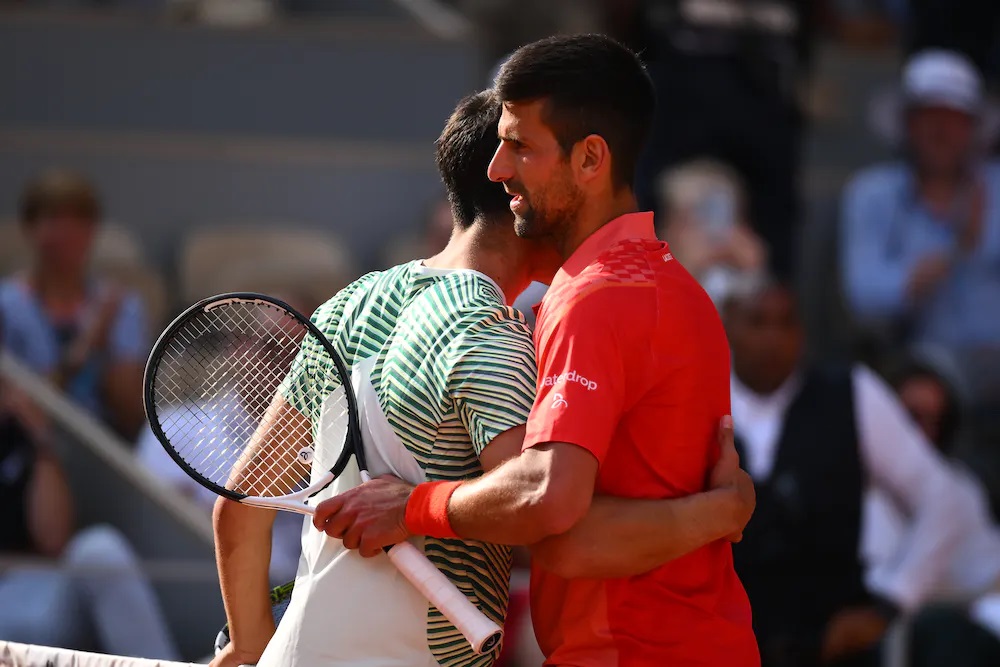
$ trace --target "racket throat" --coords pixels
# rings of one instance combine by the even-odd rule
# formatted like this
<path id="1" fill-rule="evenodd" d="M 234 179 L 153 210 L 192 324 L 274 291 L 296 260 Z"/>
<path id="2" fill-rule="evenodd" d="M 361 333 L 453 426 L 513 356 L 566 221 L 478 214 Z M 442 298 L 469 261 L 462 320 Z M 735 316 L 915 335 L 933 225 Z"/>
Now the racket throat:
<path id="1" fill-rule="evenodd" d="M 249 496 L 240 500 L 242 504 L 258 508 L 289 511 L 311 516 L 315 514 L 315 508 L 308 504 L 308 499 L 321 491 L 329 485 L 335 477 L 333 473 L 328 471 L 320 478 L 313 483 L 307 488 L 293 494 L 277 497 L 267 497 Z"/>
<path id="2" fill-rule="evenodd" d="M 265 498 L 249 497 L 238 501 L 242 504 L 256 508 L 289 511 L 310 516 L 314 515 L 315 509 L 303 500 L 287 498 Z"/>

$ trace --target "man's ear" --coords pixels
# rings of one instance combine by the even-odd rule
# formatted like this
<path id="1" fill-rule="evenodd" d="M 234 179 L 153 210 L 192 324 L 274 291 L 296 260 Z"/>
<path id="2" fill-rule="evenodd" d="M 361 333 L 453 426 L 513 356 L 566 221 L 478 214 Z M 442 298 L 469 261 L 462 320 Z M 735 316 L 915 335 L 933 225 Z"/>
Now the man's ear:
<path id="1" fill-rule="evenodd" d="M 595 180 L 609 172 L 611 168 L 611 153 L 607 143 L 604 138 L 596 134 L 592 134 L 579 141 L 574 147 L 574 161 L 577 166 L 577 171 L 585 182 Z"/>

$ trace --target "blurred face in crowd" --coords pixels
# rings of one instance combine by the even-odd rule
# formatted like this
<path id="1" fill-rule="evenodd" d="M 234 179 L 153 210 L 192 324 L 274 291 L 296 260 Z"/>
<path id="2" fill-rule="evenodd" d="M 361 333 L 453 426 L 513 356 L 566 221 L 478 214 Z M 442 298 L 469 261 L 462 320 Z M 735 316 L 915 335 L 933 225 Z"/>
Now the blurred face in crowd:
<path id="1" fill-rule="evenodd" d="M 942 443 L 943 431 L 942 427 L 945 414 L 948 408 L 948 395 L 946 389 L 937 378 L 930 375 L 915 374 L 900 383 L 897 390 L 901 401 L 908 412 L 930 441 L 940 447 Z"/>
<path id="2" fill-rule="evenodd" d="M 491 180 L 503 183 L 506 192 L 512 196 L 510 207 L 515 219 L 515 230 L 518 236 L 528 239 L 541 239 L 559 237 L 567 230 L 583 206 L 584 196 L 575 179 L 570 157 L 566 155 L 556 137 L 543 120 L 545 101 L 536 101 L 528 103 L 504 103 L 498 128 L 499 145 L 487 171 Z"/>
<path id="3" fill-rule="evenodd" d="M 86 270 L 97 225 L 96 221 L 69 209 L 57 209 L 50 211 L 43 211 L 35 218 L 24 223 L 25 232 L 33 252 L 36 268 L 57 273 L 82 273 Z"/>
<path id="4" fill-rule="evenodd" d="M 965 112 L 949 108 L 928 106 L 912 108 L 908 113 L 907 124 L 909 147 L 918 169 L 928 174 L 950 176 L 959 172 L 964 166 L 972 150 L 976 122 L 973 116 Z"/>
<path id="5" fill-rule="evenodd" d="M 726 311 L 727 331 L 732 350 L 733 370 L 742 383 L 758 394 L 769 394 L 776 390 L 792 375 L 801 358 L 804 342 L 804 334 L 793 295 L 786 287 L 772 286 L 763 289 L 756 294 L 729 302 Z"/>

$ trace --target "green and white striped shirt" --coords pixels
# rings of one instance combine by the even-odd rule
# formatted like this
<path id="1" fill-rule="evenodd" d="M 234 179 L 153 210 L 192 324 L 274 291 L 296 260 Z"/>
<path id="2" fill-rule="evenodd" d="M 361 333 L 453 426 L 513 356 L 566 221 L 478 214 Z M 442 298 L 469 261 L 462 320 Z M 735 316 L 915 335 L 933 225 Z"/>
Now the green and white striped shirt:
<path id="1" fill-rule="evenodd" d="M 411 482 L 475 478 L 483 472 L 477 456 L 497 435 L 526 422 L 534 398 L 536 367 L 531 333 L 522 315 L 504 304 L 504 295 L 492 280 L 476 271 L 431 269 L 415 261 L 360 278 L 318 309 L 312 319 L 352 369 L 369 467 L 374 477 L 387 471 Z M 292 602 L 260 665 L 407 665 L 491 665 L 497 654 L 476 657 L 463 636 L 410 586 L 385 558 L 363 559 L 305 523 L 303 530 L 303 554 Z M 509 548 L 479 541 L 420 539 L 427 557 L 488 616 L 502 625 L 507 606 L 511 556 Z M 303 368 L 292 380 L 287 397 L 313 420 L 324 390 L 309 385 L 314 374 Z M 326 498 L 359 483 L 354 465 L 318 497 Z"/>

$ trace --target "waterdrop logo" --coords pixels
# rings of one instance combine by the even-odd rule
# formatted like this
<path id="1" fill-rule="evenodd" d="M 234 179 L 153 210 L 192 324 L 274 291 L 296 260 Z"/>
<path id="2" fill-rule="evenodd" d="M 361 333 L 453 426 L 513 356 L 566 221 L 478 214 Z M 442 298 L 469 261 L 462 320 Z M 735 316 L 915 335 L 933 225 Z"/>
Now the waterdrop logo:
<path id="1" fill-rule="evenodd" d="M 545 387 L 553 387 L 562 382 L 569 383 L 578 383 L 586 387 L 588 391 L 595 391 L 598 387 L 598 383 L 583 376 L 574 370 L 566 373 L 544 377 L 542 385 Z"/>

